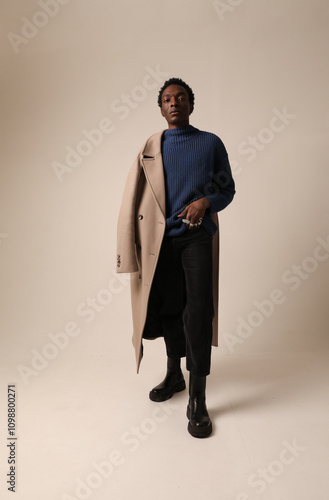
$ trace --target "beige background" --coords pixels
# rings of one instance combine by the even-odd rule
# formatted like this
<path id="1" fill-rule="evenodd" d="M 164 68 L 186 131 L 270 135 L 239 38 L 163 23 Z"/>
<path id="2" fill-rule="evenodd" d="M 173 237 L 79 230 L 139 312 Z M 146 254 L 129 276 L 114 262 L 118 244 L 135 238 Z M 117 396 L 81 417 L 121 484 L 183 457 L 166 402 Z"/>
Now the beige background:
<path id="1" fill-rule="evenodd" d="M 140 146 L 149 135 L 166 127 L 157 104 L 157 93 L 166 77 L 177 76 L 187 81 L 195 92 L 196 101 L 190 124 L 221 136 L 228 150 L 236 182 L 236 199 L 221 215 L 221 331 L 219 348 L 213 352 L 214 367 L 230 356 L 328 350 L 328 299 L 329 249 L 320 251 L 322 262 L 312 257 L 319 243 L 316 239 L 329 240 L 328 153 L 328 3 L 323 0 L 254 0 L 213 2 L 209 0 L 126 1 L 86 0 L 1 2 L 2 22 L 1 65 L 1 174 L 0 193 L 1 344 L 2 394 L 9 383 L 16 383 L 21 412 L 17 412 L 20 435 L 20 490 L 15 498 L 53 500 L 65 493 L 73 495 L 72 480 L 82 472 L 85 456 L 74 441 L 75 416 L 70 414 L 70 405 L 52 409 L 51 391 L 61 391 L 67 399 L 82 391 L 89 403 L 81 399 L 93 415 L 121 380 L 127 394 L 150 376 L 151 359 L 164 364 L 164 352 L 161 342 L 147 343 L 140 376 L 136 377 L 131 337 L 130 297 L 127 281 L 115 277 L 116 222 L 125 179 Z M 49 359 L 33 366 L 34 350 L 45 353 L 53 335 L 63 330 L 69 321 L 77 324 L 64 349 L 48 349 Z M 270 306 L 268 316 L 258 313 L 254 301 L 262 302 L 279 293 L 282 303 Z M 59 175 L 58 164 L 65 165 L 70 148 L 86 155 Z M 90 386 L 89 373 L 102 366 L 102 388 Z M 86 145 L 86 132 L 101 126 L 98 145 Z M 239 317 L 251 324 L 244 338 L 238 333 Z M 30 461 L 28 452 L 36 445 L 42 451 Z M 257 136 L 260 146 L 246 146 L 251 136 Z M 6 451 L 1 444 L 2 469 L 6 470 Z M 303 277 L 293 280 L 299 270 L 292 266 L 304 266 Z M 93 316 L 87 303 L 88 298 L 95 298 Z M 5 430 L 5 402 L 1 402 L 1 416 Z M 33 371 L 22 376 L 22 365 Z M 289 116 L 283 120 L 273 118 L 281 113 Z M 54 424 L 43 429 L 53 414 Z M 104 498 L 98 489 L 93 498 Z M 53 433 L 63 436 L 52 442 Z"/>

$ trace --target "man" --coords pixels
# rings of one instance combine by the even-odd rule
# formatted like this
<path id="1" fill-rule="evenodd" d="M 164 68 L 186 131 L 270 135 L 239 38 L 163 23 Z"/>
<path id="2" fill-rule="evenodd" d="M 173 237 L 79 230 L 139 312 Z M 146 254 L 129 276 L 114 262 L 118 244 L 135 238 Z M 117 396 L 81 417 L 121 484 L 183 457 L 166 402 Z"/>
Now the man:
<path id="1" fill-rule="evenodd" d="M 194 107 L 194 94 L 190 87 L 179 78 L 171 78 L 164 83 L 158 95 L 158 104 L 169 128 L 150 137 L 142 148 L 128 176 L 119 217 L 117 271 L 131 273 L 131 290 L 134 331 L 133 338 L 138 369 L 143 353 L 142 339 L 151 339 L 164 336 L 167 355 L 167 372 L 164 380 L 150 391 L 149 398 L 156 402 L 165 401 L 186 387 L 180 364 L 182 357 L 186 357 L 186 367 L 189 372 L 189 400 L 187 409 L 188 431 L 194 437 L 208 437 L 212 431 L 212 423 L 206 407 L 206 377 L 210 374 L 211 345 L 217 345 L 218 279 L 218 240 L 217 213 L 225 208 L 232 200 L 235 193 L 235 187 L 226 150 L 221 140 L 214 134 L 198 130 L 188 122 Z"/>

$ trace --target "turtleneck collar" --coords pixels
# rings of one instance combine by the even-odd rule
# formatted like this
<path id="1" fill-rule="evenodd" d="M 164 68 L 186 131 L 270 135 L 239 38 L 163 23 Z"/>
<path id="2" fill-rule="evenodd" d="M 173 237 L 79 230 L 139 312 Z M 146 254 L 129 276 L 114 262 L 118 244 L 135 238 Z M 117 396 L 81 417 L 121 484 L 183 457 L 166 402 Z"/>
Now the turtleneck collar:
<path id="1" fill-rule="evenodd" d="M 180 144 L 185 143 L 193 139 L 196 135 L 199 130 L 191 125 L 188 125 L 173 129 L 165 129 L 162 139 L 162 144 L 166 147 L 173 147 Z"/>
<path id="2" fill-rule="evenodd" d="M 165 133 L 166 138 L 173 137 L 188 136 L 192 134 L 193 133 L 198 131 L 199 130 L 191 125 L 186 125 L 178 128 L 169 129 L 165 130 L 164 135 Z"/>

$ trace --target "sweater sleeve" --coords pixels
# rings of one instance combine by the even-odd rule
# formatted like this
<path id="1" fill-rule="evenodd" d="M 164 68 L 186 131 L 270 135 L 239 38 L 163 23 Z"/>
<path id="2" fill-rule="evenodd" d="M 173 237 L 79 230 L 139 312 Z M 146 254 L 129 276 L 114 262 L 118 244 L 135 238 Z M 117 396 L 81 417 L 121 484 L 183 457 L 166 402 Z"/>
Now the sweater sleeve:
<path id="1" fill-rule="evenodd" d="M 227 152 L 225 147 L 221 140 L 216 135 L 216 139 L 214 153 L 214 160 L 212 181 L 207 185 L 206 196 L 210 203 L 210 207 L 207 209 L 206 213 L 212 214 L 220 211 L 226 208 L 231 202 L 235 194 L 235 184 L 232 175 L 231 169 Z"/>

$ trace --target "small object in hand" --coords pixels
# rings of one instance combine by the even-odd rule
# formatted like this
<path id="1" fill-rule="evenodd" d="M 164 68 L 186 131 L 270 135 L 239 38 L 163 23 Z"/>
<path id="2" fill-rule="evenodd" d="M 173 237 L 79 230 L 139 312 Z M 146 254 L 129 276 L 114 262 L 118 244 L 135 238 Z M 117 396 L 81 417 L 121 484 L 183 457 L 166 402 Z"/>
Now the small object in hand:
<path id="1" fill-rule="evenodd" d="M 182 219 L 182 222 L 187 225 L 190 225 L 191 224 L 190 220 L 186 219 Z"/>

